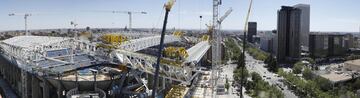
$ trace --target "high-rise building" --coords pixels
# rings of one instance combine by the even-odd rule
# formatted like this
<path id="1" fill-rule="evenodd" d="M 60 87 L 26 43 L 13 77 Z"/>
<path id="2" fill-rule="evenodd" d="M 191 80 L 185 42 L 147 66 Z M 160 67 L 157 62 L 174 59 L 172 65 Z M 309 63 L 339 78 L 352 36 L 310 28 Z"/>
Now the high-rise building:
<path id="1" fill-rule="evenodd" d="M 255 22 L 248 22 L 248 31 L 247 40 L 252 43 L 254 42 L 254 36 L 257 35 L 257 23 Z"/>
<path id="2" fill-rule="evenodd" d="M 291 61 L 300 58 L 300 22 L 301 10 L 297 8 L 286 6 L 282 6 L 282 7 L 278 12 L 277 32 L 278 41 L 277 56 L 278 61 L 280 62 Z"/>
<path id="3" fill-rule="evenodd" d="M 274 35 L 272 39 L 273 42 L 272 46 L 272 50 L 271 48 L 272 51 L 270 52 L 274 55 L 278 54 L 277 53 L 278 45 L 278 43 L 277 30 L 272 30 L 273 35 Z"/>
<path id="4" fill-rule="evenodd" d="M 275 42 L 276 38 L 276 31 L 274 34 L 274 31 L 264 31 L 266 32 L 261 32 L 257 34 L 260 36 L 260 44 L 259 42 L 260 46 L 260 50 L 261 48 L 262 50 L 273 54 L 275 52 L 273 52 L 275 48 L 274 47 Z"/>
<path id="5" fill-rule="evenodd" d="M 342 56 L 346 55 L 347 49 L 348 51 L 351 47 L 352 49 L 354 37 L 350 34 L 331 33 L 312 33 L 311 35 L 310 33 L 309 41 L 312 43 L 309 43 L 310 56 L 316 58 L 322 58 L 331 57 Z"/>
<path id="6" fill-rule="evenodd" d="M 292 6 L 301 10 L 300 21 L 300 42 L 302 46 L 309 47 L 309 40 L 310 24 L 310 5 L 306 4 L 299 4 Z"/>

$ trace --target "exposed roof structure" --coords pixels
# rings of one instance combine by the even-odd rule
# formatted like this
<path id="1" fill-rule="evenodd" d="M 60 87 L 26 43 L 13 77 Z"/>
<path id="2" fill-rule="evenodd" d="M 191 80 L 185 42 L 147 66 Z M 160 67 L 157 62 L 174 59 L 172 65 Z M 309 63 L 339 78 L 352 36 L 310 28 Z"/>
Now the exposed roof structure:
<path id="1" fill-rule="evenodd" d="M 17 37 L 13 37 L 6 40 L 2 41 L 3 43 L 18 47 L 27 48 L 25 49 L 31 50 L 35 49 L 35 46 L 48 46 L 52 44 L 61 42 L 67 40 L 71 39 L 70 38 L 58 37 L 40 36 L 15 36 Z"/>
<path id="2" fill-rule="evenodd" d="M 208 41 L 204 41 L 200 42 L 194 46 L 188 49 L 187 50 L 187 51 L 189 55 L 189 56 L 190 57 L 186 58 L 186 62 L 190 62 L 194 61 L 198 62 L 208 50 L 210 47 L 210 45 Z"/>

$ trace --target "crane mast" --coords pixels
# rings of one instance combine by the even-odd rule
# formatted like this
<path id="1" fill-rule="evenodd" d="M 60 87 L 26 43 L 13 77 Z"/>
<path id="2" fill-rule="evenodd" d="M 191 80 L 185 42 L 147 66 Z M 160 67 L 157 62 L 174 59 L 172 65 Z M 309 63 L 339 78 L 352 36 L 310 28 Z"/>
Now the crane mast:
<path id="1" fill-rule="evenodd" d="M 219 18 L 219 7 L 221 4 L 221 0 L 213 0 L 213 19 L 212 24 L 211 26 L 207 26 L 209 27 L 209 31 L 211 34 L 212 40 L 211 44 L 212 50 L 211 48 L 212 60 L 212 69 L 211 76 L 212 92 L 213 96 L 211 97 L 215 97 L 214 94 L 214 92 L 216 88 L 219 72 L 218 73 L 219 66 L 221 63 L 222 54 L 221 53 L 222 49 L 221 45 L 222 39 L 222 35 L 220 32 L 221 27 L 221 23 L 230 15 L 233 10 L 232 8 L 231 8 L 225 12 L 225 14 Z"/>
<path id="2" fill-rule="evenodd" d="M 220 63 L 220 49 L 221 49 L 220 45 L 221 37 L 218 31 L 221 28 L 219 27 L 221 26 L 217 25 L 218 21 L 218 17 L 219 17 L 218 13 L 220 2 L 220 0 L 213 0 L 213 22 L 212 20 L 213 27 L 210 29 L 214 29 L 212 31 L 212 40 L 211 44 L 212 50 L 211 48 L 212 58 L 212 71 L 211 75 L 212 85 L 212 93 L 213 95 L 215 90 L 217 79 L 217 70 L 216 72 L 217 67 Z M 215 97 L 214 94 L 213 97 Z"/>
<path id="3" fill-rule="evenodd" d="M 30 35 L 28 31 L 28 26 L 27 28 L 28 24 L 28 20 L 27 20 L 29 16 L 30 16 L 32 15 L 27 13 L 23 14 L 18 14 L 12 13 L 8 15 L 11 16 L 24 16 L 24 18 L 25 22 L 24 20 L 25 25 L 24 23 L 25 29 L 25 35 L 28 36 Z"/>

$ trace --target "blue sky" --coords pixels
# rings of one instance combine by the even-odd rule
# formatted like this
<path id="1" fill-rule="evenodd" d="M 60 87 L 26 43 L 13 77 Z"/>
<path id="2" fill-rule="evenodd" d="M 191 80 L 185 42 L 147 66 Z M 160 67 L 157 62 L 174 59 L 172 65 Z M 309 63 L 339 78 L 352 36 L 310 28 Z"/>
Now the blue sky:
<path id="1" fill-rule="evenodd" d="M 100 13 L 94 11 L 106 10 L 110 11 L 114 10 L 125 11 L 145 11 L 149 13 L 145 15 L 133 15 L 133 28 L 160 28 L 162 24 L 164 10 L 163 9 L 163 4 L 168 0 L 0 0 L 0 31 L 22 29 L 24 28 L 24 19 L 20 16 L 8 16 L 9 13 L 30 13 L 34 14 L 29 19 L 29 29 L 67 28 L 71 28 L 70 21 L 76 21 L 79 25 L 79 27 L 84 27 L 89 26 L 93 28 L 107 28 L 120 27 L 122 28 L 128 25 L 128 18 L 127 14 Z M 277 11 L 281 5 L 289 5 L 291 6 L 299 3 L 310 4 L 311 8 L 311 13 L 310 18 L 311 22 L 310 31 L 341 31 L 358 32 L 360 25 L 360 0 L 254 0 L 254 6 L 249 20 L 258 22 L 258 30 L 269 30 L 276 29 Z M 168 28 L 195 29 L 200 29 L 200 22 L 199 15 L 203 15 L 202 28 L 205 28 L 205 23 L 211 23 L 212 5 L 212 0 L 178 0 L 170 13 L 169 23 Z M 223 23 L 222 28 L 225 29 L 241 30 L 244 26 L 244 22 L 249 0 L 223 0 L 223 4 L 221 7 L 221 15 L 229 8 L 232 7 L 234 11 Z"/>

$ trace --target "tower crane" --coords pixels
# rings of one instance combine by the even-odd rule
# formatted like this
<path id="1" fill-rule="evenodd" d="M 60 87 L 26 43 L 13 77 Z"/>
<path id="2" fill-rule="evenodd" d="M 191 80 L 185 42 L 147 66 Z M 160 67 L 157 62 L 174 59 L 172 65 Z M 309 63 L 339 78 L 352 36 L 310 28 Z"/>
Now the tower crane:
<path id="1" fill-rule="evenodd" d="M 9 16 L 23 16 L 25 21 L 25 35 L 29 36 L 30 35 L 27 29 L 27 24 L 28 26 L 27 21 L 28 17 L 32 15 L 33 14 L 28 13 L 20 14 L 10 13 Z"/>
<path id="2" fill-rule="evenodd" d="M 211 38 L 212 40 L 211 44 L 212 50 L 211 48 L 212 56 L 212 71 L 211 75 L 212 93 L 213 95 L 216 88 L 217 82 L 217 75 L 216 70 L 220 64 L 221 60 L 221 39 L 221 35 L 219 31 L 220 30 L 222 21 L 232 12 L 232 8 L 230 8 L 220 19 L 219 16 L 219 7 L 222 3 L 222 0 L 213 0 L 213 16 L 212 25 L 207 25 L 209 29 L 209 33 L 211 34 Z M 215 97 L 214 94 L 213 97 Z"/>
<path id="3" fill-rule="evenodd" d="M 128 14 L 129 18 L 129 25 L 128 23 L 129 27 L 129 31 L 132 32 L 132 15 L 135 14 L 147 14 L 147 12 L 140 12 L 126 11 L 110 11 L 113 13 L 117 13 Z"/>

